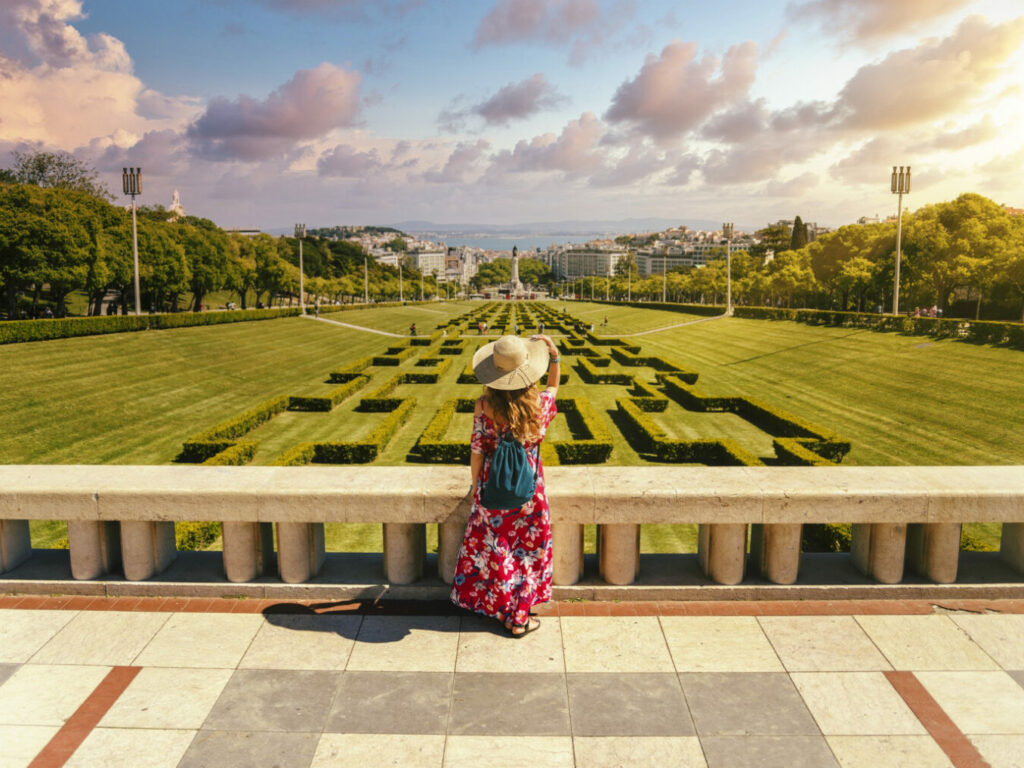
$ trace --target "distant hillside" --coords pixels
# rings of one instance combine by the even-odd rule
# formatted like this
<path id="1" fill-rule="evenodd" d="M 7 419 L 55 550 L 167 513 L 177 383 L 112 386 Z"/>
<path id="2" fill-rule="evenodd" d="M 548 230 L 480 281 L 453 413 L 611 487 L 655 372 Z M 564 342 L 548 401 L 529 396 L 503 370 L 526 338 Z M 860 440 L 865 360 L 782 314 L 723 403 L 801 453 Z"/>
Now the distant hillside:
<path id="1" fill-rule="evenodd" d="M 716 230 L 721 228 L 721 221 L 689 219 L 643 218 L 631 218 L 613 221 L 591 220 L 571 220 L 540 222 L 529 222 L 507 225 L 500 225 L 473 223 L 439 223 L 421 220 L 411 220 L 394 223 L 392 226 L 413 234 L 430 233 L 434 234 L 461 235 L 479 234 L 484 235 L 571 235 L 578 234 L 613 235 L 660 231 L 681 225 L 700 230 Z M 737 226 L 747 231 L 747 226 Z M 757 229 L 751 225 L 750 231 Z"/>
<path id="2" fill-rule="evenodd" d="M 306 233 L 312 236 L 321 237 L 331 239 L 340 239 L 349 237 L 355 235 L 370 234 L 368 235 L 385 234 L 405 235 L 406 233 L 398 229 L 386 226 L 337 225 L 332 227 L 322 227 L 310 229 Z"/>

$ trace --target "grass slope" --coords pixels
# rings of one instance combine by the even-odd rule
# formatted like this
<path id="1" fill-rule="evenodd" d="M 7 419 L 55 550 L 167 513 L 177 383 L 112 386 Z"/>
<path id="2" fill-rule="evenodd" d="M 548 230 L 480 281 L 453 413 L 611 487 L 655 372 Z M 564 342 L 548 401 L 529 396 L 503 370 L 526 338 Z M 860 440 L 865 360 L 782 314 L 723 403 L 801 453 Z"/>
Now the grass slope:
<path id="1" fill-rule="evenodd" d="M 646 353 L 660 355 L 700 372 L 699 387 L 710 394 L 750 394 L 839 432 L 854 444 L 846 464 L 1024 464 L 1024 402 L 1019 376 L 1024 359 L 1019 351 L 869 331 L 729 318 L 658 330 L 701 318 L 666 311 L 569 301 L 567 309 L 605 336 L 657 331 L 632 338 Z M 186 437 L 277 394 L 306 394 L 325 389 L 326 373 L 352 359 L 382 351 L 393 339 L 328 323 L 291 318 L 273 321 L 40 342 L 0 347 L 0 461 L 7 463 L 99 463 L 144 464 L 171 462 Z M 261 444 L 255 463 L 268 463 L 300 439 L 353 440 L 371 429 L 383 415 L 355 412 L 359 394 L 329 414 L 284 413 L 252 434 Z M 416 397 L 418 406 L 377 463 L 404 464 L 415 442 L 441 402 L 452 397 L 476 397 L 480 386 L 454 381 L 477 345 L 475 340 L 437 385 L 401 385 L 395 395 Z M 763 457 L 771 447 L 764 435 L 731 414 L 693 414 L 672 403 L 665 413 L 652 415 L 674 436 L 730 436 Z M 404 334 L 414 321 L 422 332 L 473 304 L 371 309 L 324 315 L 340 322 Z M 621 386 L 582 384 L 569 359 L 570 382 L 559 391 L 563 397 L 584 397 L 610 421 Z M 329 533 L 329 541 L 343 549 L 379 548 L 379 525 L 360 531 L 338 528 Z M 692 530 L 644 526 L 644 549 L 692 545 Z M 612 464 L 645 464 L 614 427 Z M 372 391 L 397 372 L 414 369 L 415 359 L 394 368 L 370 368 L 373 379 L 361 394 Z M 36 526 L 37 547 L 64 534 Z M 570 437 L 563 421 L 552 424 L 551 439 Z M 650 369 L 623 369 L 653 379 Z"/>

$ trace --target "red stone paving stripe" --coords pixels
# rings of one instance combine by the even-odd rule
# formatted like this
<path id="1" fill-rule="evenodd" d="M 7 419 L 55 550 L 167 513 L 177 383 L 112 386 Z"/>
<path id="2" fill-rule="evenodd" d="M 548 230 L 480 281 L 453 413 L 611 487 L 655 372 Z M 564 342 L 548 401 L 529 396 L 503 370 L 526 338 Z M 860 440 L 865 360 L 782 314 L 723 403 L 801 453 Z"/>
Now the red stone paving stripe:
<path id="1" fill-rule="evenodd" d="M 142 667 L 124 666 L 115 666 L 35 758 L 27 768 L 59 768 L 65 764 L 116 701 L 139 672 Z"/>
<path id="2" fill-rule="evenodd" d="M 946 754 L 955 768 L 991 768 L 990 764 L 985 761 L 969 739 L 965 736 L 911 671 L 885 671 L 884 674 L 934 740 Z"/>
<path id="3" fill-rule="evenodd" d="M 862 600 L 765 600 L 617 601 L 567 600 L 551 602 L 543 609 L 551 616 L 788 616 L 811 615 L 928 615 L 938 610 L 1024 614 L 1024 600 L 1008 599 L 932 600 L 920 599 Z M 416 600 L 298 599 L 179 597 L 122 597 L 30 595 L 0 595 L 0 608 L 171 612 L 259 613 L 269 610 L 275 613 L 358 613 L 364 615 L 459 615 L 461 611 L 445 600 Z"/>

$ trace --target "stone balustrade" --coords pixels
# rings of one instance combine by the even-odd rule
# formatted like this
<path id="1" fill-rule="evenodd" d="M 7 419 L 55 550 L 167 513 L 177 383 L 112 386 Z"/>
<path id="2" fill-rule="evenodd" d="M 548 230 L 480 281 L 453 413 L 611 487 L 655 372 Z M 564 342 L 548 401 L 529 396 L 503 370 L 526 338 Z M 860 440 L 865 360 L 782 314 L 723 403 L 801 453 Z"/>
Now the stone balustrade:
<path id="1" fill-rule="evenodd" d="M 906 561 L 915 572 L 938 584 L 956 581 L 962 523 L 1002 522 L 1001 558 L 1018 573 L 1024 573 L 1024 467 L 549 467 L 546 472 L 553 527 L 555 585 L 572 585 L 583 575 L 583 525 L 598 525 L 598 561 L 602 580 L 611 585 L 631 584 L 639 574 L 639 525 L 646 523 L 690 523 L 700 525 L 698 558 L 705 575 L 718 584 L 739 584 L 749 569 L 772 583 L 793 584 L 799 574 L 801 527 L 804 523 L 853 523 L 852 561 L 864 573 L 882 583 L 901 582 Z M 324 560 L 324 523 L 381 523 L 384 531 L 384 573 L 391 584 L 410 584 L 424 575 L 426 524 L 438 524 L 438 569 L 445 582 L 451 580 L 469 509 L 467 467 L 269 467 L 0 465 L 0 574 L 30 557 L 29 519 L 67 520 L 72 575 L 77 579 L 96 579 L 121 567 L 126 580 L 145 580 L 158 574 L 175 559 L 174 521 L 222 521 L 224 574 L 230 582 L 246 582 L 267 574 L 275 561 L 281 581 L 301 584 L 317 574 Z"/>

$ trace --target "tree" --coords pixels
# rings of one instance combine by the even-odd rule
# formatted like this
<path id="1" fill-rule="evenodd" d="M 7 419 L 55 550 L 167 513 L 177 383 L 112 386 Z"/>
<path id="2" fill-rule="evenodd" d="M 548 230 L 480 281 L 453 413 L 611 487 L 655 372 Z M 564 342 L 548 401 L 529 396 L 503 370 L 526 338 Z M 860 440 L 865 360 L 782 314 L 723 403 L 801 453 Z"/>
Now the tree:
<path id="1" fill-rule="evenodd" d="M 798 214 L 795 218 L 790 241 L 790 250 L 797 250 L 808 244 L 808 229 Z"/>
<path id="2" fill-rule="evenodd" d="M 78 190 L 106 200 L 114 200 L 113 196 L 105 185 L 99 181 L 96 170 L 66 152 L 15 151 L 13 174 L 15 182 L 38 186 Z"/>
<path id="3" fill-rule="evenodd" d="M 788 249 L 790 242 L 790 233 L 786 227 L 779 225 L 772 225 L 756 232 L 755 237 L 759 242 L 749 248 L 750 254 L 762 262 L 770 249 L 775 253 Z"/>
<path id="4" fill-rule="evenodd" d="M 407 252 L 408 246 L 404 238 L 397 236 L 395 238 L 385 243 L 383 247 L 394 252 Z"/>
<path id="5" fill-rule="evenodd" d="M 614 271 L 616 276 L 627 277 L 631 277 L 632 281 L 639 278 L 639 272 L 635 253 L 631 250 L 627 250 L 627 252 L 617 260 Z"/>

